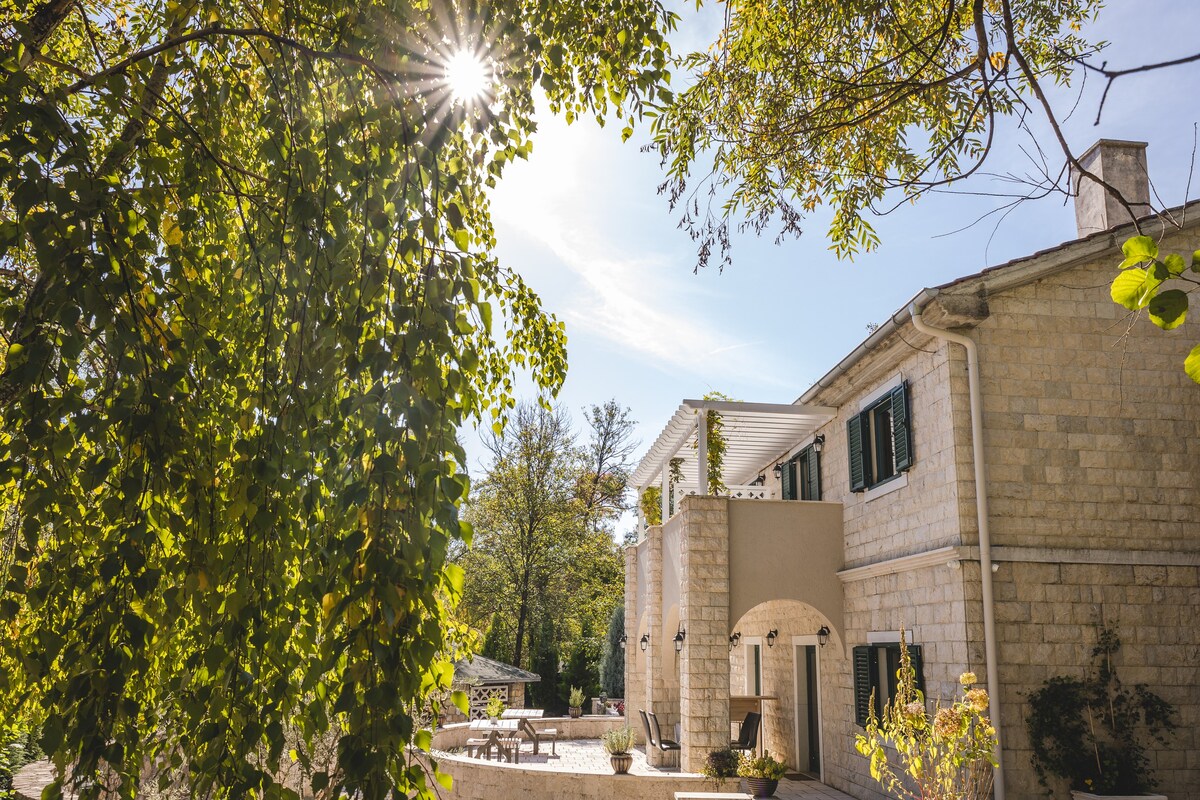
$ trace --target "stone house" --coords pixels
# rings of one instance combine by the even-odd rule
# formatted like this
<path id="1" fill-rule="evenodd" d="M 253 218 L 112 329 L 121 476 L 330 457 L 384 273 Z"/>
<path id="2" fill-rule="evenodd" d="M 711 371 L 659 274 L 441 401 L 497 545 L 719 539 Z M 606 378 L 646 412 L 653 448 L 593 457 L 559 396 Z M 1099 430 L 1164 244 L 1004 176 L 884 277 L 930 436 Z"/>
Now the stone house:
<path id="1" fill-rule="evenodd" d="M 1134 232 L 1128 213 L 1085 180 L 1075 201 L 1079 239 L 919 293 L 792 405 L 684 401 L 634 473 L 639 491 L 662 484 L 662 525 L 642 525 L 643 537 L 626 551 L 626 710 L 653 709 L 667 731 L 678 725 L 682 769 L 696 772 L 709 752 L 728 743 L 746 708 L 762 706 L 764 746 L 795 769 L 860 798 L 881 797 L 853 745 L 871 695 L 888 695 L 902 627 L 914 649 L 928 699 L 952 696 L 962 671 L 975 671 L 990 689 L 1003 753 L 996 798 L 1044 796 L 1030 765 L 1025 696 L 1055 674 L 1082 675 L 1101 623 L 1115 626 L 1125 644 L 1118 663 L 1125 683 L 1145 683 L 1179 708 L 1178 729 L 1151 757 L 1161 791 L 1174 800 L 1200 800 L 1200 389 L 1183 373 L 1183 360 L 1200 335 L 1195 321 L 1165 333 L 1143 320 L 1131 326 L 1108 295 L 1123 241 Z M 1085 156 L 1085 165 L 1137 201 L 1148 201 L 1144 144 L 1102 141 Z M 1163 252 L 1190 253 L 1200 245 L 1195 206 L 1182 230 L 1155 226 Z M 720 476 L 707 476 L 707 414 L 719 414 L 726 451 Z M 710 478 L 726 485 L 720 497 L 709 493 Z M 672 756 L 652 750 L 652 763 Z"/>

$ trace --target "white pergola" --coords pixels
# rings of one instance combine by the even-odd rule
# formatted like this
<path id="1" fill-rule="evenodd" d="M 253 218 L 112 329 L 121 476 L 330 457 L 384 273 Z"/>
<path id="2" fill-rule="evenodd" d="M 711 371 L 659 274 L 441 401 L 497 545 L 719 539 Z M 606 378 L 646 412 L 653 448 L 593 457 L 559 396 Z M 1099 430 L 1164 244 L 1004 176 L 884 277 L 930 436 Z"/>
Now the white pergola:
<path id="1" fill-rule="evenodd" d="M 812 434 L 834 417 L 837 409 L 827 406 L 755 403 L 689 399 L 683 401 L 633 473 L 632 482 L 640 495 L 658 480 L 662 484 L 662 520 L 668 519 L 670 492 L 670 461 L 681 458 L 683 481 L 696 483 L 700 495 L 708 494 L 707 417 L 710 413 L 720 414 L 726 450 L 722 465 L 721 481 L 727 486 L 744 484 L 755 478 L 764 464 L 787 453 L 790 448 Z"/>

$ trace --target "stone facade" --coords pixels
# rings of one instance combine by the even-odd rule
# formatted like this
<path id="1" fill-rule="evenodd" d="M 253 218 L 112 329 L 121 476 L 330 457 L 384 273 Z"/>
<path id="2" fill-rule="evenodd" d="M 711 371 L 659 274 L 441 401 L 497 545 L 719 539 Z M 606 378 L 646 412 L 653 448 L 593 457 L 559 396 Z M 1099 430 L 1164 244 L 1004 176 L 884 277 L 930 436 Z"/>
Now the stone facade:
<path id="1" fill-rule="evenodd" d="M 925 319 L 973 338 L 979 350 L 994 582 L 1004 768 L 1008 798 L 1036 797 L 1043 791 L 1034 778 L 1024 726 L 1027 694 L 1056 674 L 1082 674 L 1101 623 L 1115 625 L 1125 644 L 1118 663 L 1125 683 L 1143 682 L 1177 706 L 1179 727 L 1166 745 L 1153 747 L 1159 789 L 1174 800 L 1200 800 L 1200 502 L 1200 391 L 1182 371 L 1183 359 L 1200 334 L 1194 320 L 1166 333 L 1141 320 L 1130 326 L 1107 294 L 1126 231 L 1082 241 L 942 287 Z M 854 746 L 851 648 L 900 630 L 922 647 L 927 694 L 933 699 L 953 694 L 958 674 L 969 669 L 985 679 L 983 620 L 969 395 L 964 350 L 900 324 L 824 388 L 805 394 L 804 402 L 836 407 L 838 415 L 823 428 L 822 499 L 842 504 L 844 624 L 831 626 L 836 641 L 821 652 L 823 781 L 863 799 L 882 797 Z M 846 423 L 881 391 L 902 381 L 909 384 L 914 463 L 901 479 L 858 494 L 849 490 Z M 720 610 L 705 605 L 704 638 L 694 656 L 718 663 L 681 665 L 689 686 L 698 683 L 697 668 L 726 679 L 729 694 L 744 692 L 743 648 L 716 647 L 732 632 L 758 636 L 775 627 L 785 645 L 825 618 L 800 602 L 775 606 L 767 601 L 719 629 Z M 764 688 L 782 698 L 764 722 L 768 746 L 794 764 L 791 647 L 776 645 L 764 658 Z M 682 582 L 718 590 L 723 566 L 714 540 L 690 549 Z M 700 695 L 699 705 L 713 720 L 683 723 L 685 753 L 707 747 L 723 720 L 720 698 Z M 1195 232 L 1166 236 L 1161 251 L 1191 253 L 1200 243 Z M 980 311 L 968 319 L 954 310 L 973 304 Z M 684 531 L 701 530 L 704 523 L 687 520 Z M 772 461 L 761 467 L 770 484 Z"/>

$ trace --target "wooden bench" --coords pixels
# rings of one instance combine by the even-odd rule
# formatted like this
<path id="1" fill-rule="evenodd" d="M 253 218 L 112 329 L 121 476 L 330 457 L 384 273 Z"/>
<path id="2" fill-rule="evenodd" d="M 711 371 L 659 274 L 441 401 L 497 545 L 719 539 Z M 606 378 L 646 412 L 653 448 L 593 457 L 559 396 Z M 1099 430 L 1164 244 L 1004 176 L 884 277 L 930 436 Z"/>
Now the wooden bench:
<path id="1" fill-rule="evenodd" d="M 548 728 L 536 729 L 533 725 L 531 719 L 522 719 L 521 722 L 522 727 L 531 740 L 533 745 L 533 753 L 538 755 L 540 743 L 544 739 L 549 739 L 552 746 L 552 755 L 556 756 L 556 744 L 558 732 L 557 728 Z"/>
<path id="2" fill-rule="evenodd" d="M 510 762 L 519 763 L 519 747 L 521 740 L 517 738 L 502 738 L 494 742 L 486 738 L 468 738 L 465 745 L 467 756 L 472 757 L 480 755 L 482 751 L 488 751 L 487 755 L 490 761 L 490 749 L 492 744 L 496 744 Z"/>

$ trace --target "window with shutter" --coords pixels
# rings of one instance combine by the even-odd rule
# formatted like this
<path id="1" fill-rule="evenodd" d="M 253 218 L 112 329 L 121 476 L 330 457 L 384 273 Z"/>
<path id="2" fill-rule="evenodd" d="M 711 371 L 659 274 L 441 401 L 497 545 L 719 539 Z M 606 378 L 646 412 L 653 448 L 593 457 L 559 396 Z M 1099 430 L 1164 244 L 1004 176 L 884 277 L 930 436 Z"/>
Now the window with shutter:
<path id="1" fill-rule="evenodd" d="M 816 501 L 821 499 L 820 484 L 820 454 L 811 444 L 802 451 L 797 460 L 797 467 L 800 499 L 805 500 Z"/>
<path id="2" fill-rule="evenodd" d="M 868 719 L 870 706 L 872 684 L 871 677 L 874 673 L 875 649 L 869 646 L 854 646 L 853 652 L 854 688 L 855 692 L 854 700 L 856 723 L 860 726 L 865 727 Z"/>
<path id="3" fill-rule="evenodd" d="M 854 695 L 856 724 L 865 727 L 871 707 L 871 698 L 874 697 L 874 710 L 877 717 L 882 717 L 884 708 L 896 694 L 898 686 L 897 673 L 900 667 L 900 646 L 898 642 L 853 647 Z M 925 690 L 921 646 L 909 643 L 908 650 L 914 672 L 916 688 L 924 694 Z"/>
<path id="4" fill-rule="evenodd" d="M 863 414 L 852 417 L 847 424 L 847 432 L 849 455 L 849 469 L 850 489 L 855 492 L 862 491 L 868 487 L 863 455 L 863 435 L 862 430 Z"/>
<path id="5" fill-rule="evenodd" d="M 848 421 L 848 436 L 851 491 L 864 491 L 888 481 L 911 468 L 914 460 L 912 442 L 908 385 L 906 381 L 885 394 Z"/>
<path id="6" fill-rule="evenodd" d="M 793 500 L 798 499 L 797 491 L 796 470 L 796 465 L 795 460 L 789 460 L 782 465 L 781 484 L 781 495 L 783 500 Z"/>

